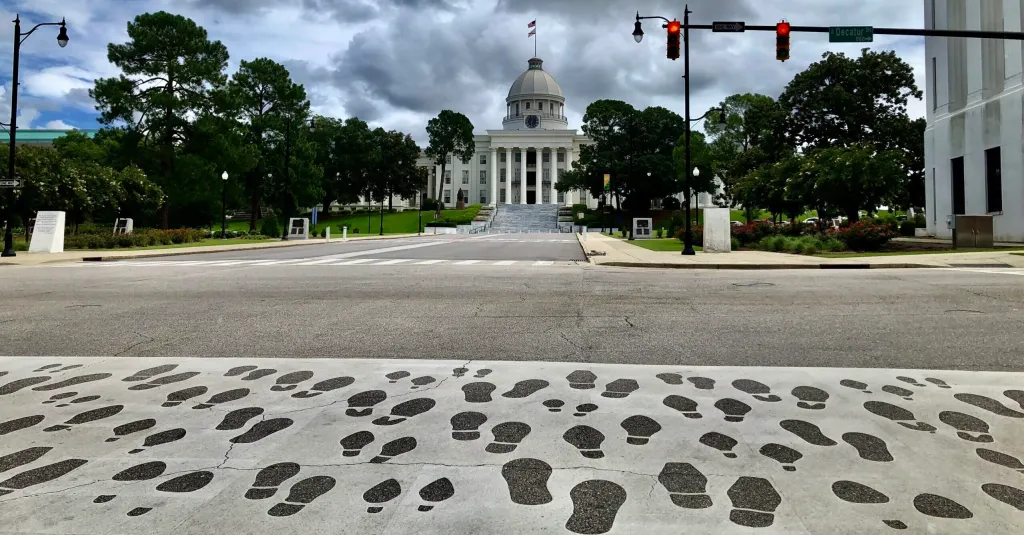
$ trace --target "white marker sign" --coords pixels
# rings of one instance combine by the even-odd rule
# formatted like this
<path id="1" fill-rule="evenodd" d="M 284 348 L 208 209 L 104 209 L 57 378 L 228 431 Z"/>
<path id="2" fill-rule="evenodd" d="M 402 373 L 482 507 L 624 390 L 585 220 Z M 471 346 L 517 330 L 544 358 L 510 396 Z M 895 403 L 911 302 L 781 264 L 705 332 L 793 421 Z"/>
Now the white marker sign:
<path id="1" fill-rule="evenodd" d="M 28 253 L 59 253 L 64 251 L 65 211 L 39 211 L 36 217 Z"/>

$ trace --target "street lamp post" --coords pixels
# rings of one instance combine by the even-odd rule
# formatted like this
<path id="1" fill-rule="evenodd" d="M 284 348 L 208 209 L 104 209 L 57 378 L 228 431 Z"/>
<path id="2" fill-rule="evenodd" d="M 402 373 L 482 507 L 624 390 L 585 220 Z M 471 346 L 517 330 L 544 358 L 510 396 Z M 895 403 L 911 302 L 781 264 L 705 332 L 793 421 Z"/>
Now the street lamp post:
<path id="1" fill-rule="evenodd" d="M 725 123 L 725 109 L 713 108 L 697 119 L 691 119 L 690 114 L 689 39 L 689 17 L 690 11 L 687 4 L 684 9 L 684 17 L 681 25 L 683 50 L 684 70 L 684 116 L 685 129 L 684 133 L 685 155 L 685 169 L 691 169 L 691 123 L 701 120 L 713 111 L 720 111 L 719 121 Z M 686 183 L 685 212 L 685 230 L 683 255 L 695 255 L 692 243 L 690 202 L 691 192 L 689 179 Z M 641 17 L 637 12 L 633 35 L 634 39 L 638 44 L 642 41 L 644 33 L 640 21 L 646 19 L 660 19 L 665 21 L 666 25 L 670 22 L 667 18 L 659 16 Z"/>
<path id="2" fill-rule="evenodd" d="M 16 144 L 18 100 L 20 52 L 21 45 L 34 31 L 43 26 L 61 26 L 57 38 L 58 45 L 63 48 L 70 42 L 67 34 L 65 19 L 59 22 L 39 23 L 27 32 L 21 32 L 21 23 L 20 18 L 17 14 L 13 22 L 15 26 L 14 31 L 13 62 L 11 105 L 11 117 L 9 125 L 9 146 L 8 179 L 13 180 L 15 176 Z M 16 256 L 13 246 L 12 226 L 11 221 L 13 214 L 14 195 L 13 190 L 7 194 L 4 241 L 4 247 L 0 257 L 12 257 Z"/>
<path id="3" fill-rule="evenodd" d="M 222 239 L 226 239 L 226 187 L 229 176 L 228 172 L 224 171 L 221 176 L 222 180 Z"/>

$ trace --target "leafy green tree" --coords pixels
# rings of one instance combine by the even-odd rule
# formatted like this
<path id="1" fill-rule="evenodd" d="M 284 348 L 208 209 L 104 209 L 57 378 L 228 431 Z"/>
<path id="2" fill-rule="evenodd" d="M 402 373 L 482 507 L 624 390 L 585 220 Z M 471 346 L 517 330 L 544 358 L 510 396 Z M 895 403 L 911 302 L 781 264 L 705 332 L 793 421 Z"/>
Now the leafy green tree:
<path id="1" fill-rule="evenodd" d="M 437 117 L 429 120 L 426 128 L 429 140 L 425 153 L 440 169 L 436 199 L 441 200 L 444 184 L 443 178 L 445 174 L 448 156 L 453 155 L 465 164 L 469 163 L 476 150 L 472 122 L 463 114 L 446 109 L 441 111 Z M 439 201 L 436 213 L 440 214 L 441 205 Z"/>
<path id="2" fill-rule="evenodd" d="M 868 142 L 845 147 L 835 147 L 813 150 L 805 157 L 796 180 L 789 184 L 790 197 L 816 209 L 820 217 L 825 218 L 835 215 L 845 215 L 851 221 L 859 220 L 859 210 L 874 212 L 876 207 L 891 200 L 905 183 L 903 155 L 894 150 L 878 152 Z"/>
<path id="3" fill-rule="evenodd" d="M 140 137 L 139 144 L 152 144 L 159 154 L 158 168 L 145 167 L 157 180 L 168 198 L 160 210 L 161 227 L 168 228 L 170 204 L 190 186 L 178 187 L 175 170 L 178 147 L 188 139 L 192 125 L 190 118 L 209 112 L 213 106 L 209 91 L 224 84 L 229 52 L 221 42 L 209 40 L 206 30 L 185 17 L 161 11 L 138 15 L 127 27 L 129 42 L 108 45 L 108 60 L 123 72 L 118 77 L 98 79 L 90 93 L 101 113 L 100 122 L 109 125 L 124 124 Z"/>
<path id="4" fill-rule="evenodd" d="M 341 197 L 343 189 L 343 183 L 341 177 L 340 157 L 339 150 L 344 122 L 338 119 L 318 115 L 312 119 L 315 127 L 310 137 L 310 141 L 313 145 L 315 162 L 322 170 L 320 187 L 324 192 L 323 198 L 319 201 L 325 211 L 329 209 L 330 205 Z"/>
<path id="5" fill-rule="evenodd" d="M 66 133 L 54 140 L 53 146 L 62 159 L 96 163 L 100 165 L 108 165 L 110 157 L 110 142 L 106 140 L 96 141 L 77 129 Z"/>
<path id="6" fill-rule="evenodd" d="M 339 201 L 345 203 L 357 202 L 359 196 L 368 192 L 368 178 L 369 170 L 373 157 L 373 135 L 366 122 L 354 117 L 346 120 L 340 130 L 336 144 L 335 153 L 338 169 L 336 173 L 338 179 Z"/>

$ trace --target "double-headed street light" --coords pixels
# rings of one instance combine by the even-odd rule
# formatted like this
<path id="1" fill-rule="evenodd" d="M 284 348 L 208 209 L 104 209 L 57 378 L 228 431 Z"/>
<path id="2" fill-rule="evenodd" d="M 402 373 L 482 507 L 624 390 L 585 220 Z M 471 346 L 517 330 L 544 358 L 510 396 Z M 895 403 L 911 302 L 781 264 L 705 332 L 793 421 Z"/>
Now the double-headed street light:
<path id="1" fill-rule="evenodd" d="M 22 43 L 41 26 L 61 26 L 56 39 L 58 44 L 63 49 L 69 41 L 64 18 L 61 22 L 39 23 L 27 32 L 21 32 L 21 23 L 20 18 L 17 14 L 13 22 L 15 26 L 14 31 L 13 64 L 11 104 L 11 117 L 9 125 L 9 146 L 8 179 L 15 180 L 16 141 L 18 102 L 19 74 L 20 50 Z M 14 198 L 13 191 L 7 194 L 5 225 L 4 246 L 1 257 L 12 257 L 16 256 L 13 246 L 12 223 Z"/>

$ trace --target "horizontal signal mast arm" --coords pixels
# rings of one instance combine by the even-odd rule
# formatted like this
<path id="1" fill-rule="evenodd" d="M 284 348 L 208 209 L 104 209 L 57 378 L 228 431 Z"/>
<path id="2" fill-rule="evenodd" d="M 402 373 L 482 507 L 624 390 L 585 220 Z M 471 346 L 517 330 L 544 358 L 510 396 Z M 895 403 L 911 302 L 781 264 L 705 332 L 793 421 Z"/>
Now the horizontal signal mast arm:
<path id="1" fill-rule="evenodd" d="M 899 35 L 937 37 L 949 37 L 1018 40 L 1024 40 L 1024 32 L 987 31 L 973 30 L 947 30 L 904 28 L 887 28 L 873 27 L 873 34 L 880 35 Z M 825 26 L 802 26 L 790 25 L 790 32 L 829 33 L 831 27 Z M 778 29 L 776 25 L 747 25 L 743 28 L 747 31 L 767 31 L 774 32 Z M 690 24 L 688 29 L 705 30 L 712 30 L 713 26 L 709 24 Z"/>

